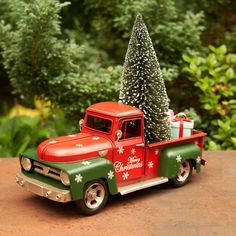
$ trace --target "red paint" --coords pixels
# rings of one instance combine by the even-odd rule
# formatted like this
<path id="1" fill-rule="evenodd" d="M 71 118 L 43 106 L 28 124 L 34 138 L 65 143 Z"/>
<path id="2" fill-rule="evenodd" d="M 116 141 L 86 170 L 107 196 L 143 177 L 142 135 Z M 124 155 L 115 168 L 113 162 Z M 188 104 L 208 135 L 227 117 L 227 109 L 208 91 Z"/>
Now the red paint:
<path id="1" fill-rule="evenodd" d="M 82 128 L 82 132 L 78 134 L 70 135 L 44 141 L 38 147 L 38 158 L 42 160 L 54 162 L 71 162 L 93 158 L 100 157 L 99 151 L 107 151 L 105 158 L 113 162 L 116 173 L 117 180 L 121 186 L 133 182 L 137 182 L 141 179 L 153 178 L 159 176 L 158 169 L 160 158 L 160 151 L 166 147 L 179 145 L 182 143 L 194 143 L 203 149 L 203 139 L 206 134 L 202 132 L 194 130 L 192 135 L 188 137 L 184 137 L 150 144 L 145 144 L 144 133 L 144 114 L 138 109 L 130 106 L 112 102 L 104 102 L 90 106 L 87 110 Z M 122 137 L 118 141 L 116 135 L 117 130 L 122 130 Z M 98 124 L 92 124 L 98 121 Z"/>
<path id="2" fill-rule="evenodd" d="M 204 138 L 207 134 L 203 132 L 195 130 L 193 130 L 193 134 L 190 136 L 180 138 L 176 139 L 172 139 L 155 143 L 150 144 L 146 145 L 150 148 L 164 148 L 170 146 L 178 145 L 179 144 L 188 142 L 195 143 L 197 141 L 203 144 L 203 142 Z M 202 150 L 203 146 L 200 145 L 199 146 Z"/>
<path id="3" fill-rule="evenodd" d="M 136 138 L 138 139 L 123 140 L 123 141 L 116 142 L 116 146 L 113 153 L 113 161 L 116 173 L 116 175 L 118 182 L 120 182 L 137 178 L 144 176 L 145 163 L 144 156 L 144 147 L 137 147 L 136 144 L 144 143 L 142 142 L 144 141 L 140 138 Z"/>
<path id="4" fill-rule="evenodd" d="M 159 176 L 158 169 L 160 158 L 160 149 L 154 147 L 152 148 L 146 148 L 146 157 L 145 174 L 148 176 L 152 177 Z"/>
<path id="5" fill-rule="evenodd" d="M 118 117 L 122 117 L 122 118 L 126 117 L 135 116 L 139 116 L 143 114 L 138 108 L 133 107 L 123 104 L 115 102 L 100 102 L 102 103 L 97 103 L 90 106 L 87 110 L 87 112 L 93 112 L 102 114 L 107 116 Z"/>
<path id="6" fill-rule="evenodd" d="M 67 162 L 78 161 L 80 160 L 99 156 L 99 151 L 106 150 L 110 151 L 109 154 L 111 155 L 112 146 L 111 141 L 105 138 L 83 133 L 79 133 L 72 137 L 68 136 L 64 136 L 59 138 L 51 139 L 45 141 L 38 146 L 38 158 L 46 161 L 59 162 Z"/>

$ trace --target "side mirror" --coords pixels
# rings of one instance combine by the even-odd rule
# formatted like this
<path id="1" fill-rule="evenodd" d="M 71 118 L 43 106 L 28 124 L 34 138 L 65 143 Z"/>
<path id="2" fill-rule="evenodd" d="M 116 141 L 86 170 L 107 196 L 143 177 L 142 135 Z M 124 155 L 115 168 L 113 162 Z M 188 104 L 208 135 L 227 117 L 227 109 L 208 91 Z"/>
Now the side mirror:
<path id="1" fill-rule="evenodd" d="M 79 130 L 81 131 L 82 130 L 82 126 L 84 121 L 84 119 L 80 119 L 79 122 Z"/>
<path id="2" fill-rule="evenodd" d="M 121 130 L 117 130 L 116 133 L 116 137 L 118 142 L 120 140 L 123 134 Z"/>

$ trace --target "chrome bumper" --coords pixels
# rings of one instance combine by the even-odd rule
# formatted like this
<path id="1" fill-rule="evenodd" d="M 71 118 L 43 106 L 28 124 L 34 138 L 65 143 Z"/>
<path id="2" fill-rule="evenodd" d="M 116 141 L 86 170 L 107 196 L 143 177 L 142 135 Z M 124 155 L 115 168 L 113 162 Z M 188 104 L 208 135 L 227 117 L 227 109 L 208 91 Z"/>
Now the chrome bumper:
<path id="1" fill-rule="evenodd" d="M 16 176 L 16 183 L 17 183 L 22 187 L 29 191 L 34 193 L 40 196 L 45 197 L 51 200 L 59 202 L 63 202 L 63 203 L 71 201 L 71 195 L 69 190 L 63 190 L 52 186 L 34 179 L 32 179 L 26 176 L 22 173 L 18 173 Z"/>

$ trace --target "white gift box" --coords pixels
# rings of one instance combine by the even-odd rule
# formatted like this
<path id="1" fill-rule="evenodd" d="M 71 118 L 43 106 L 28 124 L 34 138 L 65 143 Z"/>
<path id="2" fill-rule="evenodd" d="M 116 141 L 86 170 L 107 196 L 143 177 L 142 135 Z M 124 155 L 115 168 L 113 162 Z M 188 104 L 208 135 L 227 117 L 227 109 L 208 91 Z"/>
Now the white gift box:
<path id="1" fill-rule="evenodd" d="M 184 137 L 191 136 L 192 135 L 192 131 L 194 126 L 194 121 L 189 119 L 186 119 L 186 114 L 185 117 L 181 118 L 178 117 L 178 113 L 175 118 L 171 121 L 171 139 L 175 139 Z M 183 114 L 182 112 L 181 114 Z"/>

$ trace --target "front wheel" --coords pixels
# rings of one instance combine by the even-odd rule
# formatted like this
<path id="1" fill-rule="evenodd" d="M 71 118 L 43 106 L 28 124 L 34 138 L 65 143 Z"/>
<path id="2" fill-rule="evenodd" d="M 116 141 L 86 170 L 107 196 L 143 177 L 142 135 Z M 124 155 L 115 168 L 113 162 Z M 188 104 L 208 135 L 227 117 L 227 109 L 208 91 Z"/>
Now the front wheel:
<path id="1" fill-rule="evenodd" d="M 107 202 L 108 198 L 108 192 L 106 183 L 102 180 L 99 179 L 88 183 L 85 186 L 84 190 L 83 199 L 77 201 L 76 203 L 81 213 L 83 213 L 85 215 L 93 215 L 97 213 L 104 207 Z"/>
<path id="2" fill-rule="evenodd" d="M 170 181 L 174 187 L 180 187 L 186 184 L 190 180 L 192 173 L 192 162 L 189 160 L 187 160 L 182 163 L 181 163 L 177 174 L 175 178 L 171 179 Z"/>

